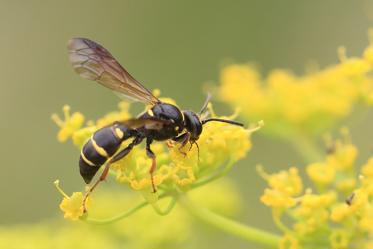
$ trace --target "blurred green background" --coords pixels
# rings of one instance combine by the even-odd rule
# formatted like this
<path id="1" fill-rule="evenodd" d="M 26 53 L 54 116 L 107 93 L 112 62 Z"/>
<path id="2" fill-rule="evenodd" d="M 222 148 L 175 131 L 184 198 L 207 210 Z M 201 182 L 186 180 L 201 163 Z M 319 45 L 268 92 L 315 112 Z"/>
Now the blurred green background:
<path id="1" fill-rule="evenodd" d="M 109 49 L 130 72 L 150 89 L 160 88 L 163 95 L 175 98 L 181 107 L 198 111 L 206 96 L 202 90 L 205 83 L 218 81 L 220 66 L 227 62 L 256 62 L 264 73 L 273 68 L 289 68 L 301 74 L 309 61 L 316 61 L 322 66 L 337 62 L 337 46 L 345 45 L 349 55 L 359 55 L 367 44 L 367 29 L 373 25 L 373 1 L 339 0 L 295 1 L 240 1 L 173 1 L 169 0 L 147 1 L 33 1 L 0 1 L 0 25 L 1 29 L 0 52 L 1 88 L 0 92 L 1 174 L 0 188 L 2 197 L 0 208 L 0 224 L 30 223 L 59 215 L 58 204 L 61 198 L 53 186 L 53 181 L 59 178 L 67 192 L 82 189 L 83 183 L 77 169 L 78 152 L 70 144 L 59 144 L 56 139 L 57 127 L 49 120 L 52 112 L 61 112 L 61 106 L 67 103 L 75 110 L 80 110 L 89 118 L 96 118 L 117 107 L 118 98 L 110 92 L 97 84 L 81 79 L 72 71 L 67 58 L 66 43 L 69 38 L 77 36 L 90 38 L 99 42 Z M 255 172 L 255 165 L 262 162 L 270 171 L 294 165 L 302 166 L 300 159 L 290 147 L 255 135 L 253 149 L 245 160 L 240 162 L 231 173 L 238 183 L 247 204 L 240 220 L 264 228 L 273 228 L 269 214 L 270 210 L 259 203 L 258 199 L 265 185 Z M 373 151 L 373 135 L 369 126 L 373 119 L 371 112 L 369 117 L 352 126 L 353 139 L 360 148 L 362 161 Z M 221 106 L 220 111 L 227 114 L 228 110 Z"/>

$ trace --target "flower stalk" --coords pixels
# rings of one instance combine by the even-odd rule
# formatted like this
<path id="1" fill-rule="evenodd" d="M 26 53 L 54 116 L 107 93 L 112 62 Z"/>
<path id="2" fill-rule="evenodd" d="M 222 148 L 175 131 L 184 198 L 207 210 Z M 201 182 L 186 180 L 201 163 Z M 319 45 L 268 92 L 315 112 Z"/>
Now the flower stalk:
<path id="1" fill-rule="evenodd" d="M 179 203 L 191 214 L 195 217 L 202 221 L 219 229 L 231 235 L 250 241 L 267 246 L 271 248 L 277 248 L 280 240 L 280 236 L 249 226 L 243 224 L 217 214 L 205 208 L 196 205 L 189 200 L 187 196 L 184 195 L 179 197 Z"/>

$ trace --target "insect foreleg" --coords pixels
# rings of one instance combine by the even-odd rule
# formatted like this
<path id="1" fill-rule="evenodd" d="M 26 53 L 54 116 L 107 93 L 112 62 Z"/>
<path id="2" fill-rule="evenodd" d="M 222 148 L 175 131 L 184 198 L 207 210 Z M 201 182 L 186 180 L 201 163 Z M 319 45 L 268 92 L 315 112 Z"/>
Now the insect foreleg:
<path id="1" fill-rule="evenodd" d="M 179 148 L 179 152 L 185 156 L 186 156 L 186 154 L 182 149 L 190 140 L 191 136 L 190 132 L 185 132 L 185 133 L 173 139 L 173 141 L 180 143 L 182 145 Z"/>

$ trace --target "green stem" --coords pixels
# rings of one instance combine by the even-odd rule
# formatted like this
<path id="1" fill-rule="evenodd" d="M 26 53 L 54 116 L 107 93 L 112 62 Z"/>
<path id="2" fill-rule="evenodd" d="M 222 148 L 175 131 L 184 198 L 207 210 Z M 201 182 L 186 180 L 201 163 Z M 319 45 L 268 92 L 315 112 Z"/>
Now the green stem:
<path id="1" fill-rule="evenodd" d="M 277 212 L 277 210 L 273 209 L 272 212 L 272 217 L 276 226 L 284 233 L 293 234 L 293 232 L 283 224 L 280 218 L 280 216 Z"/>
<path id="2" fill-rule="evenodd" d="M 93 224 L 102 225 L 113 223 L 125 218 L 135 213 L 141 209 L 149 205 L 149 202 L 145 201 L 143 201 L 136 206 L 118 215 L 108 218 L 104 219 L 100 219 L 90 218 L 86 216 L 81 218 L 82 221 Z M 164 212 L 170 212 L 174 206 L 173 202 L 172 200 L 170 204 Z M 159 200 L 169 196 L 169 194 L 165 193 L 164 193 L 159 196 Z"/>
<path id="3" fill-rule="evenodd" d="M 131 209 L 123 213 L 113 217 L 105 219 L 98 219 L 88 218 L 83 218 L 82 221 L 93 224 L 102 225 L 113 223 L 129 216 L 138 211 L 149 204 L 145 201 L 139 204 Z"/>
<path id="4" fill-rule="evenodd" d="M 210 182 L 218 179 L 226 175 L 230 170 L 233 166 L 235 161 L 234 160 L 230 160 L 223 169 L 218 173 L 208 178 L 201 180 L 197 182 L 192 185 L 192 189 L 202 186 Z"/>
<path id="5" fill-rule="evenodd" d="M 174 207 L 176 203 L 177 198 L 173 196 L 172 198 L 171 196 L 171 200 L 170 202 L 166 208 L 166 209 L 163 210 L 159 207 L 158 202 L 153 203 L 152 205 L 153 209 L 157 212 L 156 213 L 162 216 L 164 216 L 170 213 Z"/>
<path id="6" fill-rule="evenodd" d="M 243 239 L 261 244 L 273 248 L 277 248 L 280 238 L 280 236 L 252 227 L 242 224 L 238 222 L 225 217 L 219 215 L 207 209 L 197 206 L 190 201 L 184 194 L 179 197 L 179 203 L 188 211 L 194 216 L 199 219 L 225 232 Z"/>

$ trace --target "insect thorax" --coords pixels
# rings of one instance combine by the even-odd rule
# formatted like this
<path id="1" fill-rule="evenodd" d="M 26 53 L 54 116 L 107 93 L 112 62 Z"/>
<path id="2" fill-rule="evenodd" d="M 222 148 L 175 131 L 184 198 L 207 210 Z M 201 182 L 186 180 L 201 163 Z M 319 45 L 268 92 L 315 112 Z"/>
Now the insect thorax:
<path id="1" fill-rule="evenodd" d="M 170 139 L 176 137 L 179 133 L 183 131 L 184 127 L 184 118 L 182 112 L 175 106 L 170 104 L 164 103 L 160 103 L 155 105 L 141 116 L 140 118 L 152 118 L 158 120 L 162 120 L 171 121 L 171 123 L 163 125 L 162 129 L 147 131 L 155 140 L 165 140 Z"/>

